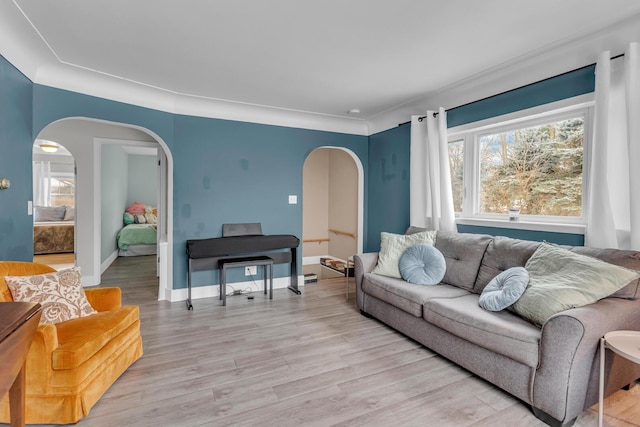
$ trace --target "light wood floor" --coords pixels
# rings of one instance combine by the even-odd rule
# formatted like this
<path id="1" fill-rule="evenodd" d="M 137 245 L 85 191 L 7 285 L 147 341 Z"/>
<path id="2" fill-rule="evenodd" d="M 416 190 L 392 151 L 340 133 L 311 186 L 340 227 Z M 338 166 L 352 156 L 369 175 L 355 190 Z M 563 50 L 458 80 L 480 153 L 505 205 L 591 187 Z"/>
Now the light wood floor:
<path id="1" fill-rule="evenodd" d="M 184 303 L 158 302 L 154 257 L 118 258 L 103 276 L 103 286 L 117 285 L 122 287 L 124 303 L 140 305 L 144 355 L 108 391 L 79 426 L 334 426 L 544 426 L 523 403 L 382 324 L 359 314 L 351 299 L 345 302 L 343 279 L 332 279 L 305 286 L 300 297 L 285 289 L 275 291 L 272 302 L 257 292 L 253 301 L 242 295 L 229 297 L 227 307 L 220 306 L 217 299 L 194 300 L 194 311 L 187 311 Z M 627 391 L 620 391 L 606 401 L 606 426 L 640 426 L 640 386 Z M 597 426 L 597 405 L 580 415 L 576 426 Z"/>
<path id="2" fill-rule="evenodd" d="M 33 260 L 34 262 L 48 265 L 58 270 L 65 268 L 69 268 L 75 265 L 74 253 L 62 253 L 60 254 L 54 254 L 34 255 Z"/>

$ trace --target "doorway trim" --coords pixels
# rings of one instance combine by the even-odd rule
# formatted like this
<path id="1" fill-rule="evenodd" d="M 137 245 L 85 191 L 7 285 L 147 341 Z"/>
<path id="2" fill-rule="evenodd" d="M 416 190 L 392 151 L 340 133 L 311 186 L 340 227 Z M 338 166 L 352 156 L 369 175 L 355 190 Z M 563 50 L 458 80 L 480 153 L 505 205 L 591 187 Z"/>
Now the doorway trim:
<path id="1" fill-rule="evenodd" d="M 105 123 L 116 125 L 121 125 L 139 130 L 150 135 L 157 142 L 148 142 L 94 137 L 94 212 L 99 223 L 101 219 L 101 182 L 100 178 L 101 174 L 102 146 L 108 144 L 135 146 L 159 147 L 164 153 L 167 161 L 166 166 L 160 169 L 161 178 L 158 184 L 162 187 L 165 182 L 167 188 L 160 188 L 160 196 L 164 201 L 158 200 L 158 208 L 165 207 L 159 211 L 159 215 L 164 218 L 164 223 L 159 225 L 158 240 L 158 274 L 159 278 L 158 289 L 158 301 L 171 299 L 173 268 L 173 253 L 168 249 L 172 247 L 173 239 L 173 161 L 171 153 L 162 139 L 156 134 L 145 128 L 112 122 L 96 120 Z M 94 230 L 94 270 L 101 271 L 100 259 L 101 241 L 100 231 L 97 226 Z M 167 233 L 160 232 L 164 225 Z"/>

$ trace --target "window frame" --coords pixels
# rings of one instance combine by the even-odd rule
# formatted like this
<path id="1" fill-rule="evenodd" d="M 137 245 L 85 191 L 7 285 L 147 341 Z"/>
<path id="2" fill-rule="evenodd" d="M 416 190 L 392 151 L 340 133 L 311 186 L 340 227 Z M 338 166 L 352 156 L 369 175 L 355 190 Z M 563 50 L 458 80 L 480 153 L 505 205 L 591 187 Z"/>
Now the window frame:
<path id="1" fill-rule="evenodd" d="M 463 140 L 463 189 L 462 212 L 456 212 L 456 223 L 461 224 L 557 232 L 584 233 L 587 215 L 591 143 L 593 131 L 593 117 L 594 93 L 583 95 L 488 119 L 458 126 L 448 129 L 448 143 Z M 508 221 L 508 214 L 479 213 L 480 177 L 480 157 L 479 140 L 483 135 L 499 133 L 504 131 L 530 127 L 564 120 L 582 115 L 584 122 L 582 184 L 582 208 L 580 217 L 547 216 L 537 215 L 520 215 L 519 222 Z"/>

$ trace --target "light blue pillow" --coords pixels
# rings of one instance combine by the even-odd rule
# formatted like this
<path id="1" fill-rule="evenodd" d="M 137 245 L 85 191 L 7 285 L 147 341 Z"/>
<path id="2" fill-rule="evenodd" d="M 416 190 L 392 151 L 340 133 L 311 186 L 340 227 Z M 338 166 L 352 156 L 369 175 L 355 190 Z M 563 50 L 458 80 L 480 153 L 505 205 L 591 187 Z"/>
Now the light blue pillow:
<path id="1" fill-rule="evenodd" d="M 517 301 L 523 294 L 529 282 L 529 275 L 527 271 L 524 267 L 512 267 L 499 274 L 491 280 L 482 292 L 479 298 L 479 305 L 484 309 L 490 311 L 500 311 L 508 307 Z"/>
<path id="2" fill-rule="evenodd" d="M 424 285 L 436 285 L 440 283 L 446 272 L 446 263 L 443 254 L 433 246 L 425 243 L 410 246 L 402 255 L 399 262 L 399 268 L 402 278 L 410 283 Z"/>

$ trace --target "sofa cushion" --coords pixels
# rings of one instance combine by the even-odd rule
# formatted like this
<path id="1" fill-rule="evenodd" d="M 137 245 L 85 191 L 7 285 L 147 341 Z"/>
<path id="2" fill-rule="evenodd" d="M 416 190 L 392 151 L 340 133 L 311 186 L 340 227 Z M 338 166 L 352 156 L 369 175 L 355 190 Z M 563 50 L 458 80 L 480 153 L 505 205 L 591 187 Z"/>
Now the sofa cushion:
<path id="1" fill-rule="evenodd" d="M 488 245 L 480 266 L 474 288 L 474 292 L 480 294 L 488 283 L 496 276 L 506 270 L 513 267 L 523 267 L 541 243 L 537 242 L 515 239 L 500 236 L 496 236 Z"/>
<path id="2" fill-rule="evenodd" d="M 486 249 L 493 237 L 486 235 L 459 233 L 438 231 L 436 238 L 435 247 L 444 255 L 447 267 L 445 275 L 442 282 L 448 284 L 459 287 L 472 292 L 475 283 L 479 267 Z"/>
<path id="3" fill-rule="evenodd" d="M 381 246 L 377 266 L 374 268 L 373 273 L 390 277 L 400 278 L 402 277 L 399 270 L 399 262 L 400 258 L 407 248 L 416 244 L 421 243 L 434 244 L 436 233 L 435 231 L 426 231 L 408 235 L 402 235 L 384 232 L 381 233 Z"/>
<path id="4" fill-rule="evenodd" d="M 609 263 L 636 270 L 640 270 L 640 252 L 628 250 L 606 249 L 583 247 L 573 247 L 570 251 L 577 253 L 597 258 Z M 626 286 L 612 294 L 611 297 L 628 298 L 640 298 L 640 278 L 632 281 Z"/>
<path id="5" fill-rule="evenodd" d="M 422 317 L 424 302 L 432 298 L 450 298 L 468 294 L 468 292 L 456 287 L 447 285 L 429 286 L 417 286 L 401 279 L 391 278 L 370 273 L 366 273 L 363 278 L 361 286 L 363 292 L 390 304 L 417 317 Z"/>
<path id="6" fill-rule="evenodd" d="M 442 254 L 432 245 L 423 243 L 411 246 L 402 255 L 399 262 L 399 268 L 403 279 L 412 284 L 425 285 L 437 285 L 442 279 L 446 271 L 446 263 Z"/>
<path id="7" fill-rule="evenodd" d="M 424 307 L 424 319 L 454 335 L 487 349 L 505 356 L 532 367 L 536 367 L 538 362 L 538 353 L 541 331 L 533 325 L 508 311 L 492 312 L 482 309 L 478 304 L 479 295 L 475 294 L 470 294 L 454 298 L 436 298 L 426 301 Z"/>
<path id="8" fill-rule="evenodd" d="M 42 304 L 42 316 L 40 322 L 54 324 L 72 319 L 91 315 L 96 313 L 86 298 L 81 282 L 81 275 L 79 266 L 54 272 L 29 276 L 6 276 L 5 281 L 11 291 L 14 301 L 36 302 Z"/>
<path id="9" fill-rule="evenodd" d="M 528 273 L 524 267 L 513 267 L 504 271 L 492 279 L 482 292 L 479 298 L 479 304 L 483 309 L 491 311 L 500 311 L 508 307 L 517 301 L 525 291 L 529 281 L 529 277 Z"/>
<path id="10" fill-rule="evenodd" d="M 627 285 L 631 281 L 640 278 L 640 272 L 611 264 L 605 262 L 595 258 L 575 253 L 563 248 L 548 244 L 543 242 L 525 265 L 530 275 L 529 285 L 522 296 L 510 309 L 529 321 L 541 326 L 550 316 L 565 310 L 590 304 L 608 296 Z"/>
<path id="11" fill-rule="evenodd" d="M 52 353 L 52 366 L 54 370 L 75 369 L 90 358 L 109 342 L 138 320 L 139 310 L 137 306 L 124 306 L 116 310 L 101 312 L 88 317 L 70 320 L 56 325 L 59 345 Z"/>

